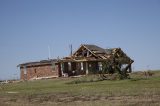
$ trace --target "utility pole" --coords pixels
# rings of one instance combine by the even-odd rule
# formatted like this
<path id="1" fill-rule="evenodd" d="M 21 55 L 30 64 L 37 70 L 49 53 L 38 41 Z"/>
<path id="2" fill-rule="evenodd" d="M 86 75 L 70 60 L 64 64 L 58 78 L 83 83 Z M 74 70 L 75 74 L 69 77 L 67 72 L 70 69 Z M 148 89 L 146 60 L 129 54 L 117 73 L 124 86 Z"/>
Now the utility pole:
<path id="1" fill-rule="evenodd" d="M 72 56 L 72 44 L 69 45 L 70 51 L 70 56 Z"/>

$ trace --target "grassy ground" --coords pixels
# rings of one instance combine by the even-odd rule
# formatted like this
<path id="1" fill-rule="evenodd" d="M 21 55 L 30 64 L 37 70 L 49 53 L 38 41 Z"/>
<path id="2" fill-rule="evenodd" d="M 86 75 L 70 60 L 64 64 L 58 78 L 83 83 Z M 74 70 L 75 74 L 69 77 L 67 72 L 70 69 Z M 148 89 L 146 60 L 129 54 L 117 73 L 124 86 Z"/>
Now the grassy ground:
<path id="1" fill-rule="evenodd" d="M 139 105 L 146 106 L 159 106 L 160 102 L 160 71 L 153 71 L 153 75 L 149 77 L 143 76 L 145 75 L 141 72 L 132 73 L 131 75 L 131 79 L 123 80 L 116 80 L 112 81 L 107 80 L 103 81 L 97 81 L 96 76 L 92 76 L 81 78 L 60 78 L 49 80 L 41 80 L 25 82 L 15 83 L 6 84 L 0 85 L 0 106 L 37 106 L 37 105 L 41 106 L 45 105 L 46 106 L 54 106 L 52 105 L 61 106 L 77 106 L 81 105 L 88 106 L 121 106 L 130 105 L 135 106 Z M 75 82 L 79 82 L 81 81 L 84 83 L 72 83 Z"/>

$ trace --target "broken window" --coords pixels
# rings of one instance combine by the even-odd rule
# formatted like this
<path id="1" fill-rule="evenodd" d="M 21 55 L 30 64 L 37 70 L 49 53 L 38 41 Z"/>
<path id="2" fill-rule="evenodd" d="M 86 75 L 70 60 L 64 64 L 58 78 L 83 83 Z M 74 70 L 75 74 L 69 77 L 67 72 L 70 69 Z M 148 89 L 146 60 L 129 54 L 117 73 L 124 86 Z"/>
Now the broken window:
<path id="1" fill-rule="evenodd" d="M 90 65 L 89 63 L 89 67 L 92 67 L 91 63 Z"/>
<path id="2" fill-rule="evenodd" d="M 121 66 L 121 70 L 124 70 L 127 66 L 129 64 L 122 64 Z"/>
<path id="3" fill-rule="evenodd" d="M 71 62 L 68 62 L 68 70 L 71 71 Z"/>
<path id="4" fill-rule="evenodd" d="M 27 74 L 27 70 L 25 65 L 24 68 L 24 74 Z"/>
<path id="5" fill-rule="evenodd" d="M 98 65 L 99 71 L 102 71 L 102 62 L 98 62 Z"/>

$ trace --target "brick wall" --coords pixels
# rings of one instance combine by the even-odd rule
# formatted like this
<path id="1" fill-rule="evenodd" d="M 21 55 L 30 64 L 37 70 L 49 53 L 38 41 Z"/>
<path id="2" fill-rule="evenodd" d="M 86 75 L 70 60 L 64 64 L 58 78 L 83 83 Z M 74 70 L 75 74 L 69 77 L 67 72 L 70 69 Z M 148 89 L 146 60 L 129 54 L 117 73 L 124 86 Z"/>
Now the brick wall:
<path id="1" fill-rule="evenodd" d="M 55 76 L 59 76 L 58 73 L 58 67 L 56 64 L 54 69 L 52 66 L 53 65 L 40 65 L 38 66 L 34 66 L 30 67 L 32 66 L 24 68 L 22 67 L 20 68 L 21 72 L 20 76 L 21 80 L 29 80 L 35 78 L 44 77 Z"/>

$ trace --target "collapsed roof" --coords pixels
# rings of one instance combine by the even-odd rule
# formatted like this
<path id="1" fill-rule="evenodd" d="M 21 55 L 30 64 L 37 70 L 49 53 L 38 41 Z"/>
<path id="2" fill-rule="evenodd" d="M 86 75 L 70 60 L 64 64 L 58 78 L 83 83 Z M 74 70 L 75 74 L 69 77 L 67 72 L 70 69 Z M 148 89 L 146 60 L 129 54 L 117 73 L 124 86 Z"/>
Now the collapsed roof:
<path id="1" fill-rule="evenodd" d="M 122 48 L 115 48 L 105 49 L 95 45 L 83 44 L 78 48 L 78 50 L 74 52 L 72 56 L 66 57 L 60 60 L 61 61 L 107 61 L 116 60 L 122 63 L 122 64 L 126 64 L 134 61 L 124 53 L 121 49 Z"/>

